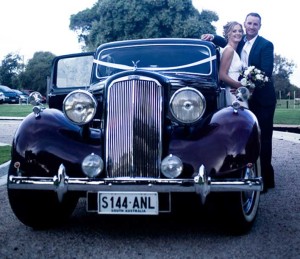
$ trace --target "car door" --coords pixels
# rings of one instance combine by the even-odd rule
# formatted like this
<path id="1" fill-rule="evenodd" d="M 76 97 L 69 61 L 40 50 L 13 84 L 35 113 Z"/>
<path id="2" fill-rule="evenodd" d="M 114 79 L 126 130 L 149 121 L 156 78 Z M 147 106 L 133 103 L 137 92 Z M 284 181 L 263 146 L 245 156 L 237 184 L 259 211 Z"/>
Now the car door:
<path id="1" fill-rule="evenodd" d="M 48 83 L 47 89 L 48 97 L 48 103 L 50 108 L 56 108 L 61 110 L 63 101 L 67 94 L 74 90 L 79 89 L 88 89 L 90 85 L 91 77 L 92 65 L 93 67 L 94 52 L 87 52 L 85 53 L 80 53 L 61 56 L 54 58 L 52 65 L 51 77 Z"/>

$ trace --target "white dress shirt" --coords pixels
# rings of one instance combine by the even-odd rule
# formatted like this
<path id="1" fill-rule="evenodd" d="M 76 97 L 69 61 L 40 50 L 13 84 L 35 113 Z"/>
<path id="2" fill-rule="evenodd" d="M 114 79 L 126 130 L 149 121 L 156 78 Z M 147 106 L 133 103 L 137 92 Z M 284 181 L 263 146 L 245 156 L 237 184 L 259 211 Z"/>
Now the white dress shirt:
<path id="1" fill-rule="evenodd" d="M 245 43 L 241 53 L 241 59 L 243 63 L 243 67 L 248 67 L 248 61 L 250 52 L 253 45 L 258 35 L 255 37 L 249 41 L 248 41 L 245 36 L 243 40 L 245 41 Z"/>

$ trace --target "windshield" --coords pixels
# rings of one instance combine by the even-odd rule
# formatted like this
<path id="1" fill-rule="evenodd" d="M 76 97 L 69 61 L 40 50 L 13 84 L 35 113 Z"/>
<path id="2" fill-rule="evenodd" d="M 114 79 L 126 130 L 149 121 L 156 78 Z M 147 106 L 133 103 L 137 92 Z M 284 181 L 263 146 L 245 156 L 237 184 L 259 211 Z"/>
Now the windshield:
<path id="1" fill-rule="evenodd" d="M 100 51 L 95 62 L 97 67 L 96 70 L 96 77 L 101 78 L 106 77 L 125 70 L 142 69 L 159 72 L 176 73 L 184 73 L 204 75 L 211 75 L 212 71 L 212 63 L 216 56 L 212 56 L 210 49 L 206 45 L 186 44 L 148 44 L 146 45 L 140 45 L 122 46 L 104 49 Z"/>

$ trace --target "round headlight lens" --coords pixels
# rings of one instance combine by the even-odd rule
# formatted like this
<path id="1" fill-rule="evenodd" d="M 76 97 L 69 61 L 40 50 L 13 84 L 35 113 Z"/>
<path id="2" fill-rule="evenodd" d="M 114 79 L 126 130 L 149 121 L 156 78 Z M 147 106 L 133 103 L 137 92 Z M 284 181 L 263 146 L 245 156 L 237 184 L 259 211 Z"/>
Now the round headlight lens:
<path id="1" fill-rule="evenodd" d="M 185 87 L 176 91 L 173 95 L 170 101 L 170 108 L 171 112 L 175 119 L 182 123 L 191 123 L 195 122 L 201 118 L 206 108 L 206 104 L 204 96 L 197 90 L 189 87 Z"/>
<path id="2" fill-rule="evenodd" d="M 81 125 L 85 124 L 91 121 L 96 113 L 97 103 L 92 94 L 86 91 L 81 90 L 77 90 L 68 94 L 65 99 L 63 105 L 63 110 L 67 118 L 73 122 L 74 123 Z"/>
<path id="3" fill-rule="evenodd" d="M 181 173 L 183 169 L 183 163 L 177 156 L 169 155 L 165 158 L 164 158 L 161 164 L 161 171 L 165 177 L 170 178 L 174 178 L 178 177 Z"/>
<path id="4" fill-rule="evenodd" d="M 82 163 L 82 169 L 86 176 L 87 175 L 89 177 L 95 177 L 101 173 L 103 169 L 103 161 L 101 157 L 93 153 L 85 157 Z"/>

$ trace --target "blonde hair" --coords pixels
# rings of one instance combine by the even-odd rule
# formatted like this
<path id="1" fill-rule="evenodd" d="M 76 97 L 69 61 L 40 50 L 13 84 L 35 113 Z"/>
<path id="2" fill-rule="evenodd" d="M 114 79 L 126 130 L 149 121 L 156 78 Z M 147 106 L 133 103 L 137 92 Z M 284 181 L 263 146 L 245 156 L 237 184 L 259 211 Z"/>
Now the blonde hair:
<path id="1" fill-rule="evenodd" d="M 241 28 L 243 32 L 244 33 L 242 24 L 239 23 L 235 21 L 230 21 L 232 22 L 226 22 L 228 23 L 224 25 L 223 28 L 223 35 L 226 39 L 227 40 L 228 40 L 229 34 L 233 29 L 234 26 L 239 25 L 240 25 Z"/>

